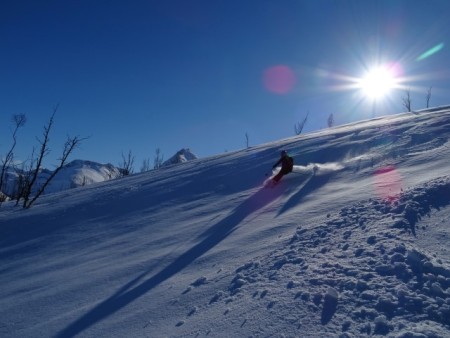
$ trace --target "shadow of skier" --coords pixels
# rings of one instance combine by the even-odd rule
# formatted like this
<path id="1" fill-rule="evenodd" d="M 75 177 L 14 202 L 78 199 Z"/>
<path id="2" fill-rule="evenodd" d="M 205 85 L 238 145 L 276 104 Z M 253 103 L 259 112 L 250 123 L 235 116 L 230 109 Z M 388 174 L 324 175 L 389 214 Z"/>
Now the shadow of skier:
<path id="1" fill-rule="evenodd" d="M 217 245 L 231 234 L 244 219 L 253 213 L 267 205 L 279 197 L 282 193 L 281 189 L 272 189 L 262 188 L 236 208 L 231 214 L 209 228 L 198 237 L 200 242 L 182 254 L 170 264 L 152 277 L 138 284 L 140 280 L 149 272 L 145 272 L 132 280 L 110 297 L 97 305 L 92 309 L 58 333 L 56 337 L 72 337 L 76 335 L 118 311 L 145 294 L 163 282 L 167 280 L 185 268 L 191 263 Z"/>
<path id="2" fill-rule="evenodd" d="M 277 217 L 284 213 L 290 209 L 296 207 L 303 199 L 314 191 L 320 188 L 326 184 L 329 180 L 332 174 L 327 174 L 325 175 L 311 175 L 304 181 L 302 183 L 297 193 L 293 194 L 278 212 Z"/>

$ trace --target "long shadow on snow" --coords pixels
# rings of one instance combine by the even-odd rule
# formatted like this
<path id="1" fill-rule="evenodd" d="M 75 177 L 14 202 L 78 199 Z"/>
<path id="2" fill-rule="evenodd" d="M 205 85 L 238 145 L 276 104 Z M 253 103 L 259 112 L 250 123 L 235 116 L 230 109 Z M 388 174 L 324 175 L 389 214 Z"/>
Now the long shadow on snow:
<path id="1" fill-rule="evenodd" d="M 309 176 L 303 183 L 298 192 L 292 195 L 278 212 L 277 216 L 279 216 L 289 210 L 289 209 L 297 207 L 302 200 L 308 195 L 314 191 L 319 189 L 327 183 L 331 177 L 331 172 L 326 174 L 316 175 Z"/>
<path id="2" fill-rule="evenodd" d="M 233 232 L 242 221 L 247 217 L 258 210 L 269 204 L 276 199 L 283 193 L 282 189 L 276 189 L 262 188 L 236 208 L 226 217 L 210 227 L 198 237 L 201 241 L 176 259 L 170 264 L 158 273 L 149 279 L 137 284 L 148 272 L 143 273 L 125 285 L 110 297 L 99 304 L 57 334 L 57 337 L 71 337 L 76 335 L 118 311 L 145 294 L 163 282 L 167 280 L 185 268 L 191 263 L 217 245 Z"/>

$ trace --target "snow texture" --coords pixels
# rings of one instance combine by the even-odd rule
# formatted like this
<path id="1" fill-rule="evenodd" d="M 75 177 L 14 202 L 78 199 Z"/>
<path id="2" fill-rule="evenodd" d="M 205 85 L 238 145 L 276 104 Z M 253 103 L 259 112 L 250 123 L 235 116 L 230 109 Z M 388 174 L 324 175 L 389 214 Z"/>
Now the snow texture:
<path id="1" fill-rule="evenodd" d="M 343 337 L 381 336 L 409 338 L 450 336 L 450 163 L 450 107 L 439 107 L 432 110 L 382 117 L 189 162 L 98 184 L 45 195 L 29 210 L 16 209 L 12 202 L 3 203 L 0 212 L 0 336 L 6 337 Z M 295 158 L 296 168 L 271 189 L 264 186 L 268 172 L 282 148 Z"/>

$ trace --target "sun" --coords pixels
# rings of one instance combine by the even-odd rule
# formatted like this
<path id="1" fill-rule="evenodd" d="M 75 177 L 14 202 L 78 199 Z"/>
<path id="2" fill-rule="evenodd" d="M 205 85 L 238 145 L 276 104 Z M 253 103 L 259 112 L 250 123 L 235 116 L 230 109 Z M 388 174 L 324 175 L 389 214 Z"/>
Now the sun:
<path id="1" fill-rule="evenodd" d="M 392 70 L 384 66 L 378 66 L 371 69 L 367 72 L 365 76 L 358 81 L 358 86 L 366 97 L 373 100 L 378 100 L 383 98 L 389 94 L 391 90 L 395 88 L 396 84 L 396 80 Z"/>

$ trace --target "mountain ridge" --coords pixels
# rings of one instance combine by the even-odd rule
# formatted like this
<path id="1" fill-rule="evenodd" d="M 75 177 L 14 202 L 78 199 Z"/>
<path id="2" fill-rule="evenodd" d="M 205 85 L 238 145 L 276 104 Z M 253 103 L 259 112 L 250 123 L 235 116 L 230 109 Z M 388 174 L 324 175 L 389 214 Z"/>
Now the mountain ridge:
<path id="1" fill-rule="evenodd" d="M 75 159 L 66 164 L 50 183 L 45 190 L 45 194 L 53 193 L 69 189 L 77 188 L 118 178 L 123 177 L 123 170 L 119 167 L 109 163 L 104 164 L 89 160 Z M 26 177 L 27 173 L 19 169 L 7 168 L 5 175 L 5 185 L 2 194 L 5 196 L 15 196 L 15 191 L 21 175 Z M 163 163 L 163 166 L 173 165 L 187 162 L 198 158 L 187 148 L 179 150 L 173 157 Z M 42 185 L 45 181 L 52 173 L 51 169 L 42 168 L 39 173 L 34 189 Z"/>

